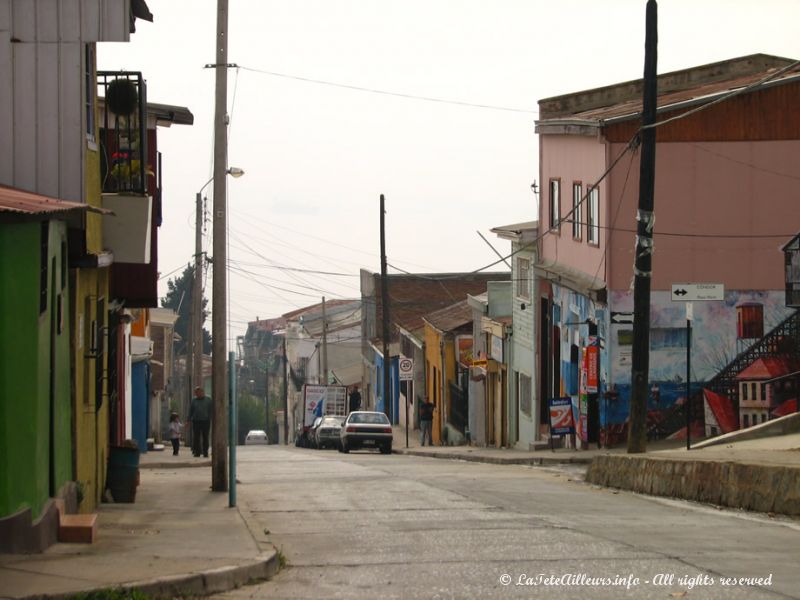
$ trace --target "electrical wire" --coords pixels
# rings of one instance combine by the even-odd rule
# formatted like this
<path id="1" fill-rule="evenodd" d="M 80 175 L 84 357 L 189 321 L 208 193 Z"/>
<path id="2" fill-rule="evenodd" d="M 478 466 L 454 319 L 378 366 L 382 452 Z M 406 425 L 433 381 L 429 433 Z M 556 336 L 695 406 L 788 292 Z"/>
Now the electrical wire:
<path id="1" fill-rule="evenodd" d="M 476 108 L 510 112 L 528 114 L 538 114 L 540 111 L 511 107 L 476 103 L 398 92 L 390 91 L 323 80 L 249 67 L 239 67 L 243 70 L 282 78 L 346 89 L 350 90 L 397 97 L 414 100 Z"/>

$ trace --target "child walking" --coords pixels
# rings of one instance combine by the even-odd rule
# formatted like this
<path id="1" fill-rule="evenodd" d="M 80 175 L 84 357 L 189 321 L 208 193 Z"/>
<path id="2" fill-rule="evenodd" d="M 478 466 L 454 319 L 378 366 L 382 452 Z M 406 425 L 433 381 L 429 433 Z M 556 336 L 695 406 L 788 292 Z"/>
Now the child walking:
<path id="1" fill-rule="evenodd" d="M 169 433 L 173 449 L 173 456 L 177 456 L 179 454 L 181 431 L 182 433 L 183 426 L 178 417 L 177 413 L 173 412 L 170 416 Z"/>

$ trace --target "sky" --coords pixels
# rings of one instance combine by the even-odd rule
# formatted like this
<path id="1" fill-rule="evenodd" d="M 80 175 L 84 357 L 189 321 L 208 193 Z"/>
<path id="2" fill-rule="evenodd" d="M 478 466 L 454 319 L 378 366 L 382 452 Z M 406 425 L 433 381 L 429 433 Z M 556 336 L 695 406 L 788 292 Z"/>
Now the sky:
<path id="1" fill-rule="evenodd" d="M 386 196 L 386 250 L 391 272 L 473 272 L 499 260 L 478 230 L 502 253 L 509 254 L 508 243 L 488 232 L 493 227 L 537 219 L 537 198 L 530 185 L 538 179 L 537 103 L 540 99 L 640 78 L 643 72 L 645 0 L 229 0 L 229 62 L 239 66 L 228 73 L 228 163 L 245 171 L 241 179 L 228 178 L 229 266 L 229 339 L 244 334 L 249 321 L 274 317 L 330 298 L 359 298 L 359 269 L 380 272 L 380 194 Z M 141 71 L 148 84 L 148 101 L 190 108 L 195 124 L 159 130 L 159 149 L 163 155 L 163 223 L 159 235 L 160 294 L 165 295 L 167 282 L 193 260 L 195 196 L 213 174 L 214 72 L 204 66 L 215 61 L 216 2 L 212 0 L 146 0 L 155 22 L 139 21 L 129 43 L 99 43 L 98 69 Z M 755 53 L 800 58 L 800 3 L 795 0 L 660 0 L 659 6 L 658 72 L 662 73 Z M 211 254 L 211 227 L 204 233 L 204 248 Z M 211 274 L 206 277 L 206 296 L 210 298 Z M 203 189 L 212 205 L 212 184 Z"/>

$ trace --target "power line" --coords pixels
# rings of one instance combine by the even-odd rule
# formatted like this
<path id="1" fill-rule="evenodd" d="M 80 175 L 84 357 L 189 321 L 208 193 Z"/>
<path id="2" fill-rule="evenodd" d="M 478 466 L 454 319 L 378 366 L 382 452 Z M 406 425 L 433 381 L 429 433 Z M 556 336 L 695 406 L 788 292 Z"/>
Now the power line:
<path id="1" fill-rule="evenodd" d="M 468 102 L 413 94 L 400 92 L 396 92 L 323 80 L 249 67 L 239 67 L 244 70 L 267 75 L 311 83 L 376 94 L 398 97 L 407 99 L 447 104 L 467 107 L 537 115 L 540 111 L 519 108 Z"/>

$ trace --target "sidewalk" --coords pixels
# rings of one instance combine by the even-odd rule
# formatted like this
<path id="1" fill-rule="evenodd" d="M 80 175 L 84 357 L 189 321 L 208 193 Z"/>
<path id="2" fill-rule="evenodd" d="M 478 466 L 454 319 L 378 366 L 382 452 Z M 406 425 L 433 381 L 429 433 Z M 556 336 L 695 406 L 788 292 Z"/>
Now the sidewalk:
<path id="1" fill-rule="evenodd" d="M 98 527 L 96 543 L 90 544 L 55 544 L 42 554 L 26 555 L 0 554 L 0 598 L 68 598 L 76 593 L 116 587 L 135 589 L 154 596 L 202 595 L 229 590 L 250 581 L 271 577 L 278 571 L 278 557 L 272 545 L 259 546 L 238 509 L 228 507 L 228 493 L 211 492 L 211 460 L 193 458 L 186 448 L 180 457 L 173 457 L 170 452 L 148 452 L 140 457 L 140 480 L 135 503 L 102 503 L 98 509 Z"/>
<path id="2" fill-rule="evenodd" d="M 465 446 L 432 446 L 420 447 L 418 430 L 409 432 L 407 449 L 405 428 L 395 425 L 394 448 L 395 453 L 434 458 L 505 464 L 540 465 L 587 464 L 586 482 L 653 495 L 678 498 L 761 512 L 800 516 L 800 432 L 753 439 L 736 440 L 737 435 L 729 433 L 726 442 L 686 450 L 684 441 L 649 442 L 646 454 L 628 454 L 625 446 L 601 450 L 594 446 L 587 450 L 551 449 L 531 451 Z M 747 437 L 746 429 L 739 437 Z"/>

